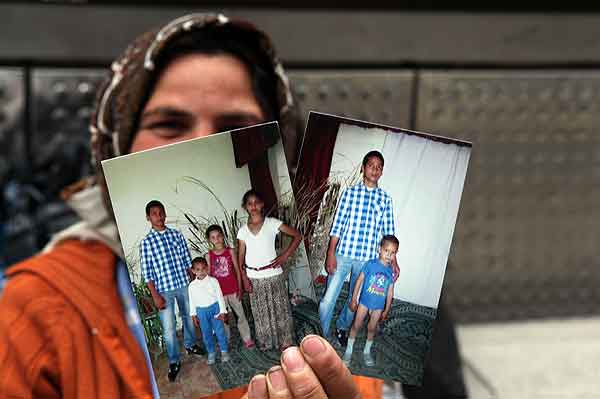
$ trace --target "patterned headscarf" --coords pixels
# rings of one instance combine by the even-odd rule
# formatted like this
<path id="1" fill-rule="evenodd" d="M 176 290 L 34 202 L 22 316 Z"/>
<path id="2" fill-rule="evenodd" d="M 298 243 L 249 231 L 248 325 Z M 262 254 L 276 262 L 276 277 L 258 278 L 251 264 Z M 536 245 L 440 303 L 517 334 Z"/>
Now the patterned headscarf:
<path id="1" fill-rule="evenodd" d="M 288 79 L 267 35 L 246 21 L 232 20 L 221 14 L 191 14 L 175 19 L 159 29 L 145 33 L 135 39 L 119 58 L 113 62 L 110 73 L 98 92 L 97 105 L 91 121 L 91 141 L 93 160 L 96 164 L 98 181 L 101 185 L 106 197 L 105 182 L 100 165 L 101 161 L 128 153 L 136 130 L 137 117 L 147 101 L 149 92 L 157 78 L 156 61 L 170 44 L 191 32 L 229 30 L 234 35 L 240 35 L 240 41 L 247 44 L 250 51 L 260 55 L 270 61 L 269 65 L 276 80 L 276 92 L 279 117 L 278 119 L 288 160 L 294 162 L 297 154 L 299 122 Z"/>

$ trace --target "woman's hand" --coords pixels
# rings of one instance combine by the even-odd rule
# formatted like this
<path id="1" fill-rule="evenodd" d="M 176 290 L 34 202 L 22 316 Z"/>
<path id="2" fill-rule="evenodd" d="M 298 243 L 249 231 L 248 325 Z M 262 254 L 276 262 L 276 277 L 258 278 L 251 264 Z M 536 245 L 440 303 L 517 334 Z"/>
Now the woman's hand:
<path id="1" fill-rule="evenodd" d="M 314 335 L 309 335 L 304 338 L 299 347 L 291 347 L 285 350 L 281 357 L 281 366 L 276 366 L 270 369 L 266 375 L 257 375 L 251 380 L 248 392 L 243 398 L 248 399 L 360 399 L 360 394 L 349 371 L 335 351 L 327 341 L 321 337 Z"/>

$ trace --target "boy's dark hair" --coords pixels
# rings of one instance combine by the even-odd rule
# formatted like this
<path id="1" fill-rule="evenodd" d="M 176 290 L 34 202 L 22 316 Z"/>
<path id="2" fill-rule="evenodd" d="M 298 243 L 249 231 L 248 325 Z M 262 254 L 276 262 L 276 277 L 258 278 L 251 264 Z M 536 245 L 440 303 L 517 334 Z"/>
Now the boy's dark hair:
<path id="1" fill-rule="evenodd" d="M 248 203 L 249 198 L 253 196 L 260 200 L 260 201 L 264 202 L 264 198 L 263 197 L 258 191 L 254 189 L 250 189 L 243 195 L 242 202 L 242 207 L 245 208 L 247 201 Z"/>
<path id="2" fill-rule="evenodd" d="M 146 216 L 149 216 L 150 212 L 150 209 L 154 207 L 160 207 L 165 213 L 165 208 L 163 204 L 160 201 L 156 200 L 151 200 L 151 201 L 147 203 L 145 208 Z"/>
<path id="3" fill-rule="evenodd" d="M 398 248 L 399 244 L 399 240 L 393 235 L 384 235 L 380 242 L 380 247 L 382 246 L 387 242 L 395 244 Z"/>
<path id="4" fill-rule="evenodd" d="M 378 151 L 374 150 L 370 151 L 363 157 L 362 163 L 362 166 L 365 167 L 368 162 L 370 158 L 375 157 L 379 158 L 382 164 L 383 167 L 384 165 L 384 158 L 382 154 Z"/>
<path id="5" fill-rule="evenodd" d="M 192 261 L 192 266 L 197 263 L 201 263 L 205 265 L 209 265 L 204 257 L 194 257 Z"/>
<path id="6" fill-rule="evenodd" d="M 216 231 L 220 232 L 222 236 L 223 235 L 224 237 L 224 232 L 221 226 L 216 224 L 213 224 L 208 227 L 205 233 L 205 238 L 208 239 L 211 232 Z"/>

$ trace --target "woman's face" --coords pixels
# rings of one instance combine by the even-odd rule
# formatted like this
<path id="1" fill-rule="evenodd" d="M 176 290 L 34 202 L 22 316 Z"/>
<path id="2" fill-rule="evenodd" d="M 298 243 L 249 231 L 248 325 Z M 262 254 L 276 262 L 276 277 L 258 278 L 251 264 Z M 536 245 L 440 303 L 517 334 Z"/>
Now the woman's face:
<path id="1" fill-rule="evenodd" d="M 252 91 L 251 79 L 243 63 L 233 56 L 223 55 L 190 54 L 176 59 L 163 72 L 141 114 L 139 125 L 132 144 L 131 153 L 185 140 L 201 137 L 220 132 L 264 122 L 266 118 Z"/>

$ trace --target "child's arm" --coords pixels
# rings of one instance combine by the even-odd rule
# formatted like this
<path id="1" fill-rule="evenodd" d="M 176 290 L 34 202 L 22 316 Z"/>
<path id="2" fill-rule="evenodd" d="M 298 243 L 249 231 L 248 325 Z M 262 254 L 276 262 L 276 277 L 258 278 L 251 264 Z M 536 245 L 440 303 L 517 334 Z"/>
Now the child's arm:
<path id="1" fill-rule="evenodd" d="M 389 285 L 389 286 L 387 294 L 385 307 L 380 319 L 381 321 L 385 321 L 387 319 L 390 309 L 393 298 L 394 287 L 393 283 Z"/>
<path id="2" fill-rule="evenodd" d="M 400 269 L 395 255 L 392 259 L 391 266 L 392 264 L 392 270 L 393 282 L 395 283 L 399 277 L 400 273 Z"/>
<path id="3" fill-rule="evenodd" d="M 192 259 L 187 242 L 187 241 L 184 235 L 179 231 L 177 231 L 180 242 L 184 249 L 184 259 L 187 265 L 190 265 L 186 268 L 186 272 L 188 276 L 188 282 L 192 281 L 195 279 L 195 275 L 192 271 Z"/>
<path id="4" fill-rule="evenodd" d="M 207 252 L 204 257 L 208 266 L 209 266 L 209 275 L 212 276 L 211 271 L 212 273 L 212 269 L 210 261 L 210 256 L 208 252 Z"/>
<path id="5" fill-rule="evenodd" d="M 337 266 L 337 261 L 335 255 L 335 250 L 337 246 L 338 240 L 339 242 L 339 237 L 331 235 L 330 238 L 326 258 L 326 267 L 327 273 L 331 275 L 336 272 Z"/>
<path id="6" fill-rule="evenodd" d="M 214 318 L 218 318 L 223 321 L 224 321 L 225 317 L 227 313 L 227 309 L 220 285 L 216 279 L 211 277 L 210 281 L 216 294 L 217 294 L 217 299 L 219 306 L 219 315 Z"/>
<path id="7" fill-rule="evenodd" d="M 166 301 L 162 295 L 156 290 L 154 283 L 154 281 L 148 281 L 146 284 L 150 292 L 153 299 L 154 303 L 158 310 L 162 310 L 166 308 Z"/>
<path id="8" fill-rule="evenodd" d="M 231 258 L 233 263 L 233 267 L 238 285 L 238 290 L 236 294 L 237 298 L 240 299 L 241 297 L 241 290 L 242 286 L 241 273 L 239 266 L 239 265 L 235 251 L 233 248 L 229 248 L 229 250 L 231 254 Z"/>
<path id="9" fill-rule="evenodd" d="M 347 194 L 348 190 L 344 190 L 340 198 L 338 206 L 335 213 L 330 233 L 330 238 L 325 262 L 327 273 L 331 275 L 337 270 L 337 261 L 335 255 L 335 251 L 344 226 L 347 218 L 349 207 L 348 195 Z"/>
<path id="10" fill-rule="evenodd" d="M 198 327 L 199 325 L 199 321 L 195 312 L 196 308 L 196 307 L 193 300 L 192 291 L 192 285 L 188 286 L 188 294 L 189 302 L 188 306 L 189 306 L 190 315 L 192 318 L 194 325 Z"/>
<path id="11" fill-rule="evenodd" d="M 153 301 L 155 305 L 158 310 L 163 310 L 166 306 L 166 302 L 164 298 L 159 294 L 154 285 L 154 281 L 156 281 L 156 277 L 153 260 L 149 246 L 145 240 L 143 240 L 140 245 L 140 259 L 142 275 L 151 294 Z"/>
<path id="12" fill-rule="evenodd" d="M 191 316 L 195 317 L 196 313 L 196 305 L 194 301 L 193 291 L 192 289 L 192 285 L 189 285 L 188 288 L 188 294 L 189 308 L 190 316 Z"/>
<path id="13" fill-rule="evenodd" d="M 252 287 L 250 281 L 247 276 L 245 272 L 245 261 L 246 245 L 244 241 L 240 239 L 237 240 L 238 246 L 238 265 L 240 269 L 242 276 L 243 288 L 245 292 L 252 293 Z"/>
<path id="14" fill-rule="evenodd" d="M 388 235 L 395 235 L 395 221 L 393 209 L 393 202 L 390 197 L 386 204 L 384 211 L 383 220 L 382 219 L 383 226 L 382 230 L 383 234 Z M 397 260 L 395 255 L 392 260 L 393 278 L 394 283 L 399 277 L 400 271 Z"/>
<path id="15" fill-rule="evenodd" d="M 272 261 L 271 265 L 282 267 L 285 262 L 294 252 L 298 247 L 302 239 L 302 236 L 298 230 L 284 223 L 279 226 L 279 231 L 294 238 L 292 241 L 284 251 Z"/>
<path id="16" fill-rule="evenodd" d="M 356 282 L 354 290 L 352 294 L 352 298 L 349 307 L 354 313 L 358 307 L 358 299 L 365 277 L 364 273 L 362 272 L 361 272 Z"/>

